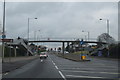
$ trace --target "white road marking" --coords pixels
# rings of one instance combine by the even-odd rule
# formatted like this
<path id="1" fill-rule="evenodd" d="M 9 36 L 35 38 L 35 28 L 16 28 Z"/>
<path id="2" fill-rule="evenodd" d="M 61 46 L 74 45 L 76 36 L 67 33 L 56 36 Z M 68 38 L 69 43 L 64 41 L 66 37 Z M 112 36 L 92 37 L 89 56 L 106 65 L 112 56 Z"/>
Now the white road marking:
<path id="1" fill-rule="evenodd" d="M 61 71 L 58 71 L 61 76 L 64 80 L 66 80 L 65 76 L 63 75 Z M 52 59 L 50 58 L 56 69 L 58 70 L 58 68 Z"/>
<path id="2" fill-rule="evenodd" d="M 5 75 L 9 74 L 7 73 L 3 74 Z"/>
<path id="3" fill-rule="evenodd" d="M 82 78 L 107 78 L 105 77 L 99 77 L 87 76 L 81 76 L 71 75 L 67 75 L 65 76 L 71 77 Z"/>
<path id="4" fill-rule="evenodd" d="M 59 69 L 57 68 L 59 67 L 55 66 L 56 69 Z"/>
<path id="5" fill-rule="evenodd" d="M 90 73 L 99 73 L 103 74 L 101 73 L 106 74 L 120 74 L 120 73 L 108 72 L 97 72 L 85 71 L 78 71 L 66 70 L 62 70 L 60 71 L 71 72 L 77 72 Z"/>
<path id="6" fill-rule="evenodd" d="M 57 65 L 53 62 L 53 63 L 55 66 Z"/>
<path id="7" fill-rule="evenodd" d="M 63 75 L 61 71 L 59 71 L 60 76 L 61 75 L 64 80 L 66 80 L 65 76 Z"/>
<path id="8" fill-rule="evenodd" d="M 74 69 L 79 70 L 84 70 L 82 69 L 89 70 L 97 70 L 94 68 L 70 68 L 64 67 L 66 68 L 59 68 L 61 69 L 65 69 L 63 70 L 67 69 L 72 70 L 70 69 L 76 70 Z M 118 69 L 101 69 L 104 70 L 111 70 L 118 71 Z"/>
<path id="9" fill-rule="evenodd" d="M 52 59 L 52 63 L 55 63 L 53 61 Z"/>

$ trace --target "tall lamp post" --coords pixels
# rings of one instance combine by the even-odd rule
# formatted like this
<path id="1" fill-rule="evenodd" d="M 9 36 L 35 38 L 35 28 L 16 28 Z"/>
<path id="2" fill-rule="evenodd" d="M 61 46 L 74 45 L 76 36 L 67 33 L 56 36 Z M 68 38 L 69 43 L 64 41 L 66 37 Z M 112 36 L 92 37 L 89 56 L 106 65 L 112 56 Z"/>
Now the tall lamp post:
<path id="1" fill-rule="evenodd" d="M 107 32 L 109 35 L 109 19 L 106 19 L 107 23 Z M 104 19 L 100 19 L 98 20 L 102 20 Z"/>
<path id="2" fill-rule="evenodd" d="M 39 32 L 39 38 L 37 34 L 37 37 L 39 41 L 40 39 L 40 30 L 38 30 Z"/>
<path id="3" fill-rule="evenodd" d="M 5 0 L 4 0 L 4 4 L 3 11 L 3 28 L 2 35 L 2 39 L 5 39 L 6 35 L 5 34 Z M 4 51 L 5 45 L 3 41 L 2 42 L 2 62 L 4 62 Z"/>
<path id="4" fill-rule="evenodd" d="M 28 42 L 27 53 L 28 56 L 29 52 L 28 53 L 29 46 L 29 30 L 30 24 L 29 26 L 30 20 L 31 19 L 38 19 L 36 18 L 28 18 Z"/>
<path id="5" fill-rule="evenodd" d="M 107 25 L 107 34 L 110 35 L 109 32 L 109 19 L 106 19 Z M 108 48 L 108 55 L 106 56 L 109 56 L 109 45 Z M 100 19 L 98 20 L 102 20 L 104 19 Z"/>
<path id="6" fill-rule="evenodd" d="M 82 32 L 87 32 L 88 34 L 88 40 L 89 42 L 90 33 L 91 32 L 87 31 L 82 30 Z"/>
<path id="7" fill-rule="evenodd" d="M 38 19 L 36 18 L 28 18 L 28 42 L 29 40 L 29 25 L 30 19 Z"/>
<path id="8" fill-rule="evenodd" d="M 38 37 L 37 31 L 41 32 L 39 31 L 41 30 L 35 30 L 34 33 L 34 41 L 37 40 L 39 40 Z"/>

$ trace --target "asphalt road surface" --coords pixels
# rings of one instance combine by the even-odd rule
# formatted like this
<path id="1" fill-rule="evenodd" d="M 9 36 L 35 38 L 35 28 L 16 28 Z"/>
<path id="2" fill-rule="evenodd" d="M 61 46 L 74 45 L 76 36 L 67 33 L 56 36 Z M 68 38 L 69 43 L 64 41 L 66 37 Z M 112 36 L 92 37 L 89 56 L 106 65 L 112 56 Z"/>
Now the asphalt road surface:
<path id="1" fill-rule="evenodd" d="M 120 73 L 118 73 L 118 64 L 117 60 L 108 59 L 92 58 L 91 61 L 85 62 L 77 62 L 61 58 L 62 57 L 58 57 L 52 54 L 49 54 L 49 57 L 45 60 L 42 62 L 41 63 L 39 58 L 35 60 L 30 63 L 29 63 L 22 67 L 11 72 L 10 72 L 3 74 L 3 78 L 49 78 L 47 79 L 52 78 L 58 78 L 55 80 L 59 79 L 68 80 L 73 79 L 77 79 L 81 80 L 83 79 L 88 80 L 86 79 L 90 80 L 88 79 L 94 80 L 92 79 L 99 80 L 103 80 L 101 79 L 108 80 L 118 80 L 118 76 Z"/>

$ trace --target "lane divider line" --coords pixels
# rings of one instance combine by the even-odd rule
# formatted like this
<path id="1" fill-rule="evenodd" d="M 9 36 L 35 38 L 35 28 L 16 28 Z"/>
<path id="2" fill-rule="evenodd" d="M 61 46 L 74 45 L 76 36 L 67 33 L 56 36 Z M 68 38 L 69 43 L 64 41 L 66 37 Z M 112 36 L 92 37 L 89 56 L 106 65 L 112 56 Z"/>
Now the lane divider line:
<path id="1" fill-rule="evenodd" d="M 55 66 L 56 69 L 59 69 L 57 68 L 59 67 Z"/>
<path id="2" fill-rule="evenodd" d="M 55 66 L 57 65 L 53 62 L 53 63 Z"/>
<path id="3" fill-rule="evenodd" d="M 60 76 L 61 75 L 64 80 L 66 80 L 65 76 L 63 75 L 61 71 L 59 71 Z"/>
<path id="4" fill-rule="evenodd" d="M 50 58 L 53 64 L 58 71 L 61 76 L 64 80 L 66 80 L 65 76 L 64 76 L 60 70 L 57 69 L 59 69 L 51 58 Z"/>

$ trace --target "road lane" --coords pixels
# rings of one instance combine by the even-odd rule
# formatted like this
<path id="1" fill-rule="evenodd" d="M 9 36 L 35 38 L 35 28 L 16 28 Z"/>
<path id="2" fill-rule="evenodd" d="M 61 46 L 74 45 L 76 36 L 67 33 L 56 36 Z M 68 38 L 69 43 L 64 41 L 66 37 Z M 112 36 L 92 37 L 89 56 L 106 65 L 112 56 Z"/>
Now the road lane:
<path id="1" fill-rule="evenodd" d="M 42 62 L 40 62 L 40 59 L 37 59 L 26 65 L 18 69 L 8 73 L 9 74 L 7 74 L 2 77 L 7 78 L 62 78 L 60 74 L 59 73 L 59 72 L 55 67 L 49 57 L 47 59 Z"/>
<path id="2" fill-rule="evenodd" d="M 90 62 L 77 62 L 65 59 L 59 57 L 55 57 L 55 55 L 50 55 L 51 58 L 54 62 L 58 68 L 63 74 L 65 77 L 65 78 L 69 79 L 67 78 L 83 78 L 81 79 L 86 78 L 86 79 L 90 78 L 93 79 L 91 78 L 96 79 L 106 79 L 104 80 L 109 79 L 107 80 L 112 79 L 118 79 L 118 76 L 120 73 L 118 73 L 118 62 L 115 60 L 111 60 L 103 59 L 105 60 L 94 58 L 92 58 Z"/>
<path id="3" fill-rule="evenodd" d="M 5 78 L 59 78 L 57 79 L 61 78 L 65 80 L 69 80 L 74 79 L 74 80 L 78 79 L 79 80 L 79 79 L 83 80 L 84 79 L 86 80 L 93 79 L 97 80 L 102 79 L 106 80 L 117 79 L 119 74 L 120 74 L 119 72 L 118 74 L 118 62 L 114 60 L 110 60 L 104 59 L 105 60 L 94 58 L 92 58 L 90 62 L 77 62 L 69 60 L 59 57 L 57 57 L 57 56 L 53 54 L 49 54 L 49 56 L 45 61 L 41 63 L 39 59 L 37 59 L 28 64 L 24 66 L 19 69 L 13 71 L 3 76 Z"/>

